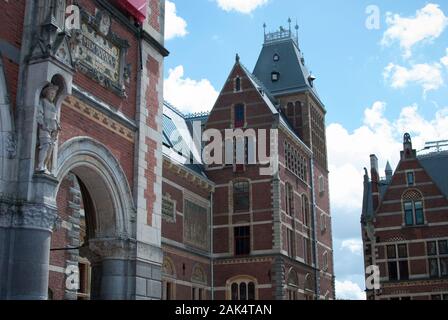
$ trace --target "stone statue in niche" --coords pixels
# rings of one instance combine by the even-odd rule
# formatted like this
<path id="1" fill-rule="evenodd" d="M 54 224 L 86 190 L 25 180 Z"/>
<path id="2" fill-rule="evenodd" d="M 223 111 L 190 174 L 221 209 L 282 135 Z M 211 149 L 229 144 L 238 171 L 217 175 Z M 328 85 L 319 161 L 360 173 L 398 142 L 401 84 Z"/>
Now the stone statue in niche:
<path id="1" fill-rule="evenodd" d="M 59 132 L 61 131 L 61 127 L 58 121 L 58 111 L 54 102 L 58 93 L 59 87 L 51 84 L 43 89 L 38 108 L 37 118 L 38 130 L 38 162 L 37 171 L 41 173 L 50 173 L 52 169 L 52 156 Z"/>

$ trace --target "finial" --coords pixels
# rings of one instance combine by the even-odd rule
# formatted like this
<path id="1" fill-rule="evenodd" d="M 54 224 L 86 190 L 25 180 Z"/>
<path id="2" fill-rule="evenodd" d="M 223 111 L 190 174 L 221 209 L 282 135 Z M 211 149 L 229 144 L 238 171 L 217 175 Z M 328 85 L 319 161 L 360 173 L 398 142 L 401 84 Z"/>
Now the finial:
<path id="1" fill-rule="evenodd" d="M 237 52 L 235 60 L 238 64 L 240 61 L 240 57 L 238 53 Z"/>
<path id="2" fill-rule="evenodd" d="M 297 44 L 298 46 L 299 32 L 298 34 L 299 28 L 299 26 L 297 20 L 296 21 L 295 29 L 296 31 L 296 38 Z"/>
<path id="3" fill-rule="evenodd" d="M 291 22 L 292 22 L 291 18 L 288 18 L 289 28 L 290 33 L 292 29 L 291 28 Z"/>
<path id="4" fill-rule="evenodd" d="M 263 23 L 264 33 L 266 36 L 266 27 L 267 27 L 266 23 Z"/>

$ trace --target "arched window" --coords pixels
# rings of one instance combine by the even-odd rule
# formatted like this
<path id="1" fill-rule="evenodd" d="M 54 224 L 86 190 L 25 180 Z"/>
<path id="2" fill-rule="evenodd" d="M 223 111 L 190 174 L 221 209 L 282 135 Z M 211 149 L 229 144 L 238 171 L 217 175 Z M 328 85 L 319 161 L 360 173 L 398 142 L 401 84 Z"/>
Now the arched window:
<path id="1" fill-rule="evenodd" d="M 297 272 L 293 269 L 291 269 L 288 275 L 287 282 L 287 288 L 288 300 L 298 300 L 298 294 L 299 284 Z"/>
<path id="2" fill-rule="evenodd" d="M 233 183 L 233 202 L 234 212 L 249 211 L 250 209 L 250 185 L 248 181 L 237 181 Z"/>
<path id="3" fill-rule="evenodd" d="M 165 256 L 162 268 L 163 279 L 162 284 L 162 299 L 165 300 L 173 300 L 176 298 L 175 287 L 176 271 L 174 265 L 174 264 L 170 258 L 166 257 Z"/>
<path id="4" fill-rule="evenodd" d="M 314 296 L 313 286 L 313 282 L 311 274 L 308 273 L 305 277 L 304 289 L 305 293 L 306 300 L 313 300 Z"/>
<path id="5" fill-rule="evenodd" d="M 258 297 L 256 286 L 257 286 L 256 281 L 254 278 L 247 276 L 240 277 L 236 277 L 231 279 L 227 282 L 228 294 L 228 299 L 236 301 L 252 301 L 257 300 L 257 295 Z"/>
<path id="6" fill-rule="evenodd" d="M 408 226 L 418 225 L 422 225 L 425 223 L 424 212 L 423 199 L 422 195 L 419 191 L 415 190 L 410 190 L 403 194 L 402 198 L 403 202 L 404 216 L 405 225 Z"/>
<path id="7" fill-rule="evenodd" d="M 201 266 L 197 265 L 193 268 L 193 271 L 191 279 L 191 280 L 193 284 L 192 289 L 192 299 L 195 300 L 204 300 L 205 298 L 205 292 L 204 285 L 205 287 L 207 285 L 207 281 L 206 274 L 204 270 Z"/>

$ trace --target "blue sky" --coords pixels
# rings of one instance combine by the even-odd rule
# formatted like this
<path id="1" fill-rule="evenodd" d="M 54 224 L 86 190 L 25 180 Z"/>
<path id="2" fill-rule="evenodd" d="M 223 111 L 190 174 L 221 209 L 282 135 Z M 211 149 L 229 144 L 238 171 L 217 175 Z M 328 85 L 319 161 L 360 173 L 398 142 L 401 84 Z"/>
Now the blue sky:
<path id="1" fill-rule="evenodd" d="M 389 159 L 393 167 L 397 165 L 403 132 L 410 131 L 417 149 L 422 148 L 425 141 L 448 139 L 448 103 L 447 99 L 448 67 L 448 3 L 440 1 L 397 0 L 393 1 L 329 0 L 299 1 L 295 0 L 171 0 L 167 2 L 167 37 L 166 46 L 171 52 L 165 63 L 165 99 L 186 112 L 195 112 L 210 109 L 234 62 L 235 54 L 239 53 L 242 63 L 252 71 L 263 43 L 263 23 L 267 24 L 267 31 L 275 31 L 282 25 L 286 27 L 288 18 L 299 23 L 299 42 L 309 68 L 317 78 L 316 85 L 327 110 L 327 133 L 329 154 L 335 259 L 338 297 L 355 299 L 361 298 L 364 287 L 359 218 L 362 195 L 362 170 L 368 163 L 370 153 L 377 153 L 383 168 Z M 368 29 L 365 22 L 372 14 L 365 11 L 372 3 L 379 14 L 379 29 Z"/>

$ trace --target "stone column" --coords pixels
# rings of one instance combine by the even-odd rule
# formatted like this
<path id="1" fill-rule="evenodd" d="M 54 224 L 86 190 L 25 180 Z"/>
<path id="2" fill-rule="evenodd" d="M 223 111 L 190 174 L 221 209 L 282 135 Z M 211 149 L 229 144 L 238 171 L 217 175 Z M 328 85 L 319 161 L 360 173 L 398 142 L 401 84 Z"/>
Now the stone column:
<path id="1" fill-rule="evenodd" d="M 92 266 L 92 291 L 91 296 L 92 300 L 131 300 L 135 289 L 135 272 L 136 268 L 135 257 L 136 248 L 135 247 L 135 241 L 120 239 L 94 239 L 89 241 L 88 248 L 82 248 L 80 253 L 90 261 Z"/>
<path id="2" fill-rule="evenodd" d="M 0 237 L 5 245 L 0 248 L 0 256 L 1 260 L 7 262 L 2 264 L 2 276 L 0 298 L 11 300 L 46 300 L 48 292 L 49 266 L 49 262 L 51 235 L 53 229 L 58 221 L 57 209 L 43 204 L 34 204 L 29 203 L 21 204 L 11 205 L 3 209 L 0 213 Z"/>

